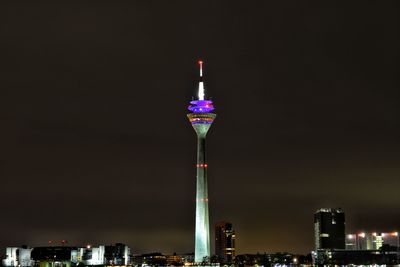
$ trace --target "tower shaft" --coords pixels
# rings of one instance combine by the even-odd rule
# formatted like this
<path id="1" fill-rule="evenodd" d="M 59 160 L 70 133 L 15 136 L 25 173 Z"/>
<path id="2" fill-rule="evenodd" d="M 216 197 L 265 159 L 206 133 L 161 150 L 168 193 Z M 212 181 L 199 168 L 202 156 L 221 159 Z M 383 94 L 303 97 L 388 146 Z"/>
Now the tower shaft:
<path id="1" fill-rule="evenodd" d="M 197 135 L 197 146 L 196 179 L 196 210 L 195 233 L 195 263 L 203 262 L 204 260 L 209 261 L 210 255 L 210 245 L 209 222 L 208 195 L 207 171 L 208 165 L 206 159 L 206 135 L 216 116 L 216 114 L 210 113 L 189 113 L 188 117 Z"/>
<path id="2" fill-rule="evenodd" d="M 195 262 L 202 262 L 205 258 L 209 259 L 210 255 L 210 247 L 209 224 L 208 195 L 207 176 L 206 149 L 206 140 L 205 136 L 199 136 L 197 142 L 198 142 L 197 149 L 197 165 L 196 186 L 196 212 L 195 235 Z"/>

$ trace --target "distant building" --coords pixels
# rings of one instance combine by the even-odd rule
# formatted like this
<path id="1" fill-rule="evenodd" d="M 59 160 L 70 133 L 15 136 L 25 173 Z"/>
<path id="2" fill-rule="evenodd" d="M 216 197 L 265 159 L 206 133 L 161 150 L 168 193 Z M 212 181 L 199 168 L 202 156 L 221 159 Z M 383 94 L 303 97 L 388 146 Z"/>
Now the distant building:
<path id="1" fill-rule="evenodd" d="M 166 257 L 167 265 L 174 266 L 180 266 L 184 265 L 184 263 L 183 258 L 175 253 L 172 255 L 167 255 Z"/>
<path id="2" fill-rule="evenodd" d="M 85 265 L 104 265 L 105 263 L 105 246 L 94 247 L 88 246 L 85 248 L 81 248 L 82 262 Z"/>
<path id="3" fill-rule="evenodd" d="M 130 249 L 127 245 L 120 243 L 116 243 L 115 245 L 107 246 L 105 246 L 104 256 L 106 264 L 109 265 L 125 265 L 125 266 L 130 264 Z"/>
<path id="4" fill-rule="evenodd" d="M 253 254 L 247 254 L 237 255 L 234 261 L 235 265 L 239 267 L 250 266 L 259 266 L 270 267 L 275 266 L 275 267 L 279 266 L 286 267 L 297 266 L 300 264 L 304 265 L 305 264 L 310 264 L 312 260 L 311 257 L 299 255 L 284 252 L 282 253 L 273 253 L 271 254 L 267 253 L 259 254 L 261 253 Z"/>
<path id="5" fill-rule="evenodd" d="M 182 258 L 183 263 L 188 264 L 189 262 L 189 264 L 194 262 L 194 253 L 188 253 L 184 254 L 179 254 L 178 256 Z"/>
<path id="6" fill-rule="evenodd" d="M 326 265 L 328 266 L 339 265 L 343 266 L 346 265 L 393 265 L 397 264 L 398 260 L 398 256 L 396 251 L 372 250 L 349 250 L 329 249 L 324 250 L 319 250 L 313 253 L 314 263 L 316 265 Z"/>
<path id="7" fill-rule="evenodd" d="M 346 234 L 346 250 L 377 250 L 384 246 L 388 248 L 393 247 L 399 247 L 399 232 L 383 233 L 375 233 L 377 232 L 369 233 L 362 232 L 357 234 Z"/>
<path id="8" fill-rule="evenodd" d="M 232 223 L 227 222 L 223 221 L 216 224 L 215 227 L 215 253 L 222 262 L 227 263 L 232 263 L 235 257 L 235 232 L 233 229 Z"/>
<path id="9" fill-rule="evenodd" d="M 31 254 L 31 258 L 34 262 L 34 266 L 47 267 L 55 267 L 53 266 L 62 267 L 67 267 L 71 266 L 72 251 L 76 251 L 79 249 L 75 247 L 53 246 L 47 247 L 34 247 Z"/>
<path id="10" fill-rule="evenodd" d="M 89 246 L 85 247 L 53 246 L 29 248 L 24 247 L 22 248 L 14 247 L 6 248 L 6 254 L 1 264 L 6 267 L 30 267 L 34 266 L 47 267 L 68 267 L 77 265 L 92 266 L 108 265 L 119 266 L 126 266 L 131 264 L 131 257 L 129 247 L 118 242 L 117 244 L 109 246 L 103 246 L 93 247 Z"/>
<path id="11" fill-rule="evenodd" d="M 167 256 L 163 255 L 164 254 L 157 252 L 153 252 L 155 253 L 151 253 L 139 255 L 134 256 L 132 262 L 134 266 L 144 266 L 142 267 L 149 266 L 167 266 Z"/>
<path id="12" fill-rule="evenodd" d="M 315 250 L 324 249 L 345 249 L 345 216 L 344 212 L 340 209 L 322 208 L 317 211 L 314 216 L 315 244 Z"/>
<path id="13" fill-rule="evenodd" d="M 132 259 L 132 266 L 148 267 L 151 266 L 182 266 L 186 264 L 184 263 L 193 263 L 194 257 L 194 253 L 181 255 L 177 255 L 175 252 L 173 255 L 165 255 L 159 252 L 152 252 L 154 253 L 149 253 L 138 255 L 133 256 Z"/>
<path id="14" fill-rule="evenodd" d="M 7 247 L 6 249 L 6 253 L 4 258 L 2 261 L 2 265 L 6 267 L 13 267 L 17 266 L 24 267 L 32 266 L 33 263 L 31 259 L 31 254 L 32 248 L 22 247 Z"/>

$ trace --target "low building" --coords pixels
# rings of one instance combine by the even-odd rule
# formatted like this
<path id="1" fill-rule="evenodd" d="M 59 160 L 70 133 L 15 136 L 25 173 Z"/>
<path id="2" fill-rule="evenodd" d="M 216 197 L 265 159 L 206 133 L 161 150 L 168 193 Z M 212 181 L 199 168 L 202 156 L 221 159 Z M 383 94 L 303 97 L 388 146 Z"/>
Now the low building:
<path id="1" fill-rule="evenodd" d="M 94 247 L 88 246 L 86 248 L 82 248 L 80 249 L 80 253 L 82 256 L 82 263 L 85 265 L 91 266 L 96 265 L 104 265 L 105 263 L 105 246 Z"/>
<path id="2" fill-rule="evenodd" d="M 396 250 L 392 250 L 388 251 L 384 250 L 342 250 L 333 249 L 329 250 L 318 250 L 313 253 L 314 264 L 317 265 L 393 265 L 397 264 L 398 260 L 398 255 Z"/>
<path id="3" fill-rule="evenodd" d="M 79 249 L 75 247 L 53 246 L 48 247 L 34 247 L 31 254 L 31 258 L 34 262 L 34 266 L 45 267 L 71 267 L 72 263 L 71 259 L 72 251 L 76 251 Z"/>
<path id="4" fill-rule="evenodd" d="M 31 256 L 32 248 L 29 248 L 25 246 L 21 247 L 7 247 L 6 249 L 6 253 L 4 258 L 2 261 L 2 265 L 6 267 L 14 267 L 18 266 L 23 267 L 28 267 L 33 265 L 33 260 L 32 262 Z"/>
<path id="5" fill-rule="evenodd" d="M 130 249 L 127 245 L 120 243 L 116 243 L 115 245 L 107 246 L 105 246 L 104 256 L 105 260 L 105 264 L 110 265 L 122 265 L 127 266 L 125 265 L 130 265 L 131 261 L 131 255 Z"/>
<path id="6" fill-rule="evenodd" d="M 183 254 L 179 254 L 178 256 L 182 258 L 183 263 L 186 265 L 186 264 L 190 264 L 194 262 L 194 253 L 187 253 Z"/>
<path id="7" fill-rule="evenodd" d="M 236 266 L 244 267 L 245 266 L 255 266 L 257 265 L 266 267 L 281 266 L 295 266 L 306 263 L 306 257 L 301 255 L 297 255 L 283 252 L 284 253 L 267 253 L 259 254 L 261 253 L 253 254 L 245 254 L 237 255 L 234 262 Z"/>
<path id="8" fill-rule="evenodd" d="M 172 255 L 168 255 L 166 256 L 167 264 L 167 265 L 176 266 L 180 266 L 184 265 L 184 263 L 183 258 L 175 253 Z"/>
<path id="9" fill-rule="evenodd" d="M 151 253 L 138 255 L 133 256 L 132 263 L 135 266 L 166 266 L 167 264 L 167 257 L 164 255 L 158 252 L 153 252 L 155 253 Z"/>
<path id="10" fill-rule="evenodd" d="M 105 266 L 109 265 L 118 266 L 126 266 L 131 264 L 131 257 L 129 247 L 121 243 L 118 243 L 114 245 L 93 247 L 92 246 L 82 247 L 57 246 L 39 247 L 32 248 L 22 247 L 12 247 L 6 248 L 6 254 L 1 264 L 5 267 L 67 267 L 79 265 L 86 266 Z"/>
<path id="11" fill-rule="evenodd" d="M 382 246 L 399 247 L 399 236 L 398 232 L 379 233 L 375 232 L 370 233 L 366 232 L 362 232 L 357 234 L 346 234 L 346 250 L 379 250 Z"/>

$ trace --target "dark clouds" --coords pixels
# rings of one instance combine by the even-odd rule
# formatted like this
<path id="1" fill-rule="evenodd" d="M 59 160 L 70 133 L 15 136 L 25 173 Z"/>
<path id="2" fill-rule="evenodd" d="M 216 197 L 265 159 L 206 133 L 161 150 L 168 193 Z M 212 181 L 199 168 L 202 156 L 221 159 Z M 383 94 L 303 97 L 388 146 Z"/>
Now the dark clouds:
<path id="1" fill-rule="evenodd" d="M 73 244 L 127 242 L 136 251 L 188 252 L 193 250 L 195 136 L 185 116 L 187 103 L 196 90 L 197 72 L 196 60 L 201 56 L 205 61 L 206 86 L 216 105 L 218 117 L 209 135 L 211 221 L 232 220 L 237 230 L 239 252 L 272 251 L 308 252 L 312 247 L 312 214 L 320 206 L 341 206 L 346 212 L 348 230 L 391 230 L 398 225 L 400 202 L 398 198 L 400 167 L 399 145 L 400 122 L 398 66 L 399 48 L 396 2 L 374 3 L 355 1 L 343 3 L 280 1 L 273 2 L 257 1 L 250 3 L 226 1 L 196 3 L 189 1 L 124 1 L 35 3 L 12 1 L 0 3 L 0 105 L 1 131 L 0 174 L 2 179 L 1 210 L 1 246 L 22 244 L 44 245 L 48 239 L 68 239 Z"/>

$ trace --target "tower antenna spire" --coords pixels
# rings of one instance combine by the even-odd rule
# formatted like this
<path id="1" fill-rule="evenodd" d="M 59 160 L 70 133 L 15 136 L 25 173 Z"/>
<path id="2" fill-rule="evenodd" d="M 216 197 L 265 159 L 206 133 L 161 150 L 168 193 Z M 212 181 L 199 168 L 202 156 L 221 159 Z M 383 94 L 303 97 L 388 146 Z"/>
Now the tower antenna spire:
<path id="1" fill-rule="evenodd" d="M 203 61 L 201 60 L 198 61 L 200 72 L 200 78 L 202 78 L 203 74 L 202 70 L 203 68 Z"/>
<path id="2" fill-rule="evenodd" d="M 203 78 L 203 61 L 201 60 L 198 61 L 200 73 L 199 87 L 198 90 L 198 100 L 204 100 L 205 98 L 205 92 Z"/>

